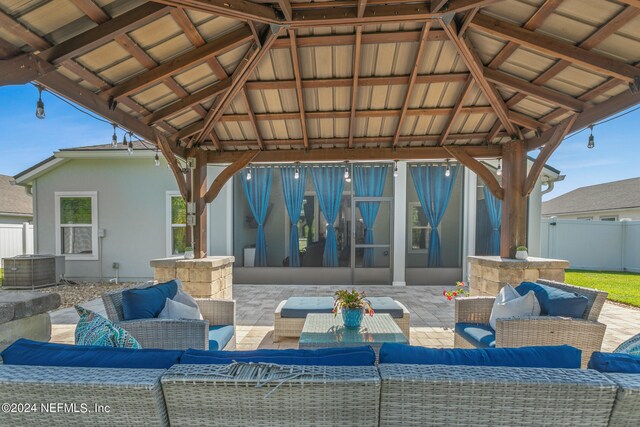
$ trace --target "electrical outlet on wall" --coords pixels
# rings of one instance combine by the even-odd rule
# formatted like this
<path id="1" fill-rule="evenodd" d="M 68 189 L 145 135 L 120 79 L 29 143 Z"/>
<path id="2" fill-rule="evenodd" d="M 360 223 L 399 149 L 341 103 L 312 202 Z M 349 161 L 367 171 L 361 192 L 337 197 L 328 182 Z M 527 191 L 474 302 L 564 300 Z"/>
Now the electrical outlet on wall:
<path id="1" fill-rule="evenodd" d="M 119 270 L 119 263 L 117 262 L 113 262 L 112 264 L 112 268 L 117 270 L 118 268 Z"/>

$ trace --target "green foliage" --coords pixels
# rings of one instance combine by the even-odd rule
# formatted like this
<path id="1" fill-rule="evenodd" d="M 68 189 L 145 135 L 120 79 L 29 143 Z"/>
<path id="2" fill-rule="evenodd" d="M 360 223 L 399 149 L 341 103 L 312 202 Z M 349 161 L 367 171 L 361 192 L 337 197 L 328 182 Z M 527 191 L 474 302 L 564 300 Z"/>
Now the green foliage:
<path id="1" fill-rule="evenodd" d="M 373 310 L 364 292 L 357 292 L 354 288 L 350 291 L 346 290 L 339 290 L 335 292 L 334 315 L 337 315 L 337 312 L 342 309 L 356 309 L 363 308 L 368 315 L 373 315 Z"/>
<path id="2" fill-rule="evenodd" d="M 91 197 L 60 197 L 60 218 L 61 224 L 92 224 L 92 214 Z"/>
<path id="3" fill-rule="evenodd" d="M 186 203 L 184 199 L 179 196 L 171 197 L 171 218 L 172 224 L 186 224 Z"/>
<path id="4" fill-rule="evenodd" d="M 444 290 L 443 292 L 443 296 L 447 298 L 448 302 L 449 301 L 458 297 L 468 296 L 469 292 L 466 288 L 466 286 L 464 282 L 456 282 L 456 288 L 455 288 L 451 290 Z"/>
<path id="5" fill-rule="evenodd" d="M 638 307 L 640 307 L 640 274 L 636 273 L 622 272 L 598 271 L 567 270 L 564 282 L 574 285 L 608 292 L 608 299 L 613 301 Z"/>
<path id="6" fill-rule="evenodd" d="M 527 247 L 525 246 L 519 246 L 515 249 L 518 251 L 527 251 Z"/>

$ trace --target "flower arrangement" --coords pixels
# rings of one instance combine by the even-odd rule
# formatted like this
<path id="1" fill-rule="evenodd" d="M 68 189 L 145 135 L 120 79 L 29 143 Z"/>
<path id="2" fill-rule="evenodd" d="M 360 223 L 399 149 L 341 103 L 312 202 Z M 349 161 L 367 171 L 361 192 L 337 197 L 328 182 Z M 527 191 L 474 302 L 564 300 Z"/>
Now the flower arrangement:
<path id="1" fill-rule="evenodd" d="M 344 309 L 362 309 L 367 314 L 373 316 L 374 312 L 369 301 L 364 292 L 359 292 L 354 289 L 350 291 L 346 290 L 339 290 L 335 292 L 335 298 L 333 312 L 334 316 L 336 316 L 338 312 Z"/>
<path id="2" fill-rule="evenodd" d="M 443 292 L 443 296 L 447 298 L 447 300 L 451 301 L 453 299 L 462 296 L 467 296 L 469 295 L 469 291 L 465 288 L 466 286 L 464 282 L 456 282 L 456 288 L 455 288 L 451 290 L 444 290 Z"/>

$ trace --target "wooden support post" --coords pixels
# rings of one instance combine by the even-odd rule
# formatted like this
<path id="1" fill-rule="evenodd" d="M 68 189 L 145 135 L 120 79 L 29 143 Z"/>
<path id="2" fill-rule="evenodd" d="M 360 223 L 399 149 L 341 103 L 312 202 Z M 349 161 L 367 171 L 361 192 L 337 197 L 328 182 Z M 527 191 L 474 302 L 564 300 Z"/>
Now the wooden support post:
<path id="1" fill-rule="evenodd" d="M 514 258 L 517 246 L 526 246 L 527 242 L 526 232 L 527 228 L 527 198 L 524 192 L 524 187 L 527 170 L 527 158 L 526 145 L 521 141 L 512 141 L 503 145 L 503 179 L 504 197 L 502 205 L 501 237 L 500 256 L 504 258 Z"/>
<path id="2" fill-rule="evenodd" d="M 196 259 L 207 257 L 207 204 L 205 200 L 205 194 L 207 190 L 207 153 L 203 150 L 197 150 L 196 155 L 196 167 L 194 171 L 192 193 L 195 204 L 195 219 L 196 219 L 194 231 L 194 255 Z"/>

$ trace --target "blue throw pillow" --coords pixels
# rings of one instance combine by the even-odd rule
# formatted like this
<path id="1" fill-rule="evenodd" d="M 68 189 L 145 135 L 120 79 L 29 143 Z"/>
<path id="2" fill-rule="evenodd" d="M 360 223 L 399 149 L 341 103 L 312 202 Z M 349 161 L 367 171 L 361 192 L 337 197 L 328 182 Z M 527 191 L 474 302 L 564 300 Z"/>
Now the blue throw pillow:
<path id="1" fill-rule="evenodd" d="M 75 345 L 87 345 L 129 348 L 140 349 L 141 347 L 137 340 L 127 331 L 121 328 L 99 314 L 78 305 L 75 308 L 80 317 L 75 330 Z"/>
<path id="2" fill-rule="evenodd" d="M 640 373 L 640 357 L 623 353 L 615 353 L 593 352 L 587 367 L 601 372 L 618 373 Z"/>
<path id="3" fill-rule="evenodd" d="M 375 353 L 370 346 L 362 346 L 358 347 L 326 348 L 314 350 L 300 349 L 276 350 L 234 351 L 212 351 L 188 349 L 184 353 L 180 361 L 181 364 L 229 364 L 235 361 L 240 362 L 269 363 L 284 365 L 346 366 L 375 366 Z"/>
<path id="4" fill-rule="evenodd" d="M 384 343 L 381 348 L 379 358 L 380 363 L 420 364 L 429 365 L 460 365 L 483 366 L 524 367 L 557 368 L 581 368 L 581 350 L 567 345 L 557 346 L 546 346 L 511 348 L 454 349 L 437 349 L 393 343 Z"/>
<path id="5" fill-rule="evenodd" d="M 541 315 L 558 316 L 576 318 L 583 318 L 586 309 L 589 301 L 585 296 L 548 286 L 530 282 L 522 282 L 519 286 L 514 289 L 521 295 L 526 295 L 529 291 L 533 290 L 540 304 L 541 310 Z"/>
<path id="6" fill-rule="evenodd" d="M 80 346 L 34 341 L 26 339 L 19 339 L 1 353 L 4 365 L 13 365 L 54 366 L 81 367 L 166 369 L 178 363 L 183 351 L 179 350 L 139 349 L 92 346 Z"/>
<path id="7" fill-rule="evenodd" d="M 168 282 L 140 289 L 130 289 L 122 291 L 122 303 L 124 320 L 130 320 L 156 318 L 164 308 L 167 298 L 174 299 L 178 289 L 178 283 L 174 280 Z"/>

